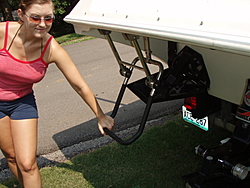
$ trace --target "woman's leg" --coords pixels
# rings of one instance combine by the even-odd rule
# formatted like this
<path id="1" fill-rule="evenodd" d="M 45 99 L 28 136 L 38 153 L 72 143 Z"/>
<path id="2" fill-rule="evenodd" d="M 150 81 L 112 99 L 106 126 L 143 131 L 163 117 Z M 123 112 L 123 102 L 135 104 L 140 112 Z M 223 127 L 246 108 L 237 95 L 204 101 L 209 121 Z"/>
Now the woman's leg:
<path id="1" fill-rule="evenodd" d="M 41 178 L 39 170 L 37 164 L 36 160 L 37 144 L 37 129 L 38 119 L 27 119 L 23 120 L 10 120 L 11 126 L 11 131 L 13 142 L 16 160 L 16 162 L 22 176 L 23 184 L 25 188 L 41 188 Z"/>
<path id="2" fill-rule="evenodd" d="M 15 155 L 14 146 L 12 138 L 11 127 L 11 122 L 9 117 L 7 116 L 3 117 L 5 118 L 0 119 L 0 148 L 2 151 L 6 159 L 7 159 L 8 165 L 10 169 L 14 175 L 18 180 L 21 184 L 23 184 L 22 177 L 16 163 Z"/>

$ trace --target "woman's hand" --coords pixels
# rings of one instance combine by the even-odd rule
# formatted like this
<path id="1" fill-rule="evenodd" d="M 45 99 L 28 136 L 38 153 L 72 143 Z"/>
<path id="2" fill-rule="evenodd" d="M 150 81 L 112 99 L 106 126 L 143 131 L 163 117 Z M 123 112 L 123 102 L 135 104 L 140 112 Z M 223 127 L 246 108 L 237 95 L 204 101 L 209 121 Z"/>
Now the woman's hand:
<path id="1" fill-rule="evenodd" d="M 103 128 L 107 128 L 111 131 L 113 130 L 114 124 L 114 119 L 112 117 L 104 115 L 103 117 L 98 119 L 98 127 L 101 133 L 101 134 L 106 135 L 106 134 L 103 129 Z"/>

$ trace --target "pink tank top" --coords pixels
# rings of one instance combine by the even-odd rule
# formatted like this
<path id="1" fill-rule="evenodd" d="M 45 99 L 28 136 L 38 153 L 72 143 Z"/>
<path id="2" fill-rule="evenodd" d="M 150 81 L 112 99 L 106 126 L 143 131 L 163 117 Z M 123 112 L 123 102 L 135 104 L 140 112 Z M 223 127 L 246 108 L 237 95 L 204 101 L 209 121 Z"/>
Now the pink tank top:
<path id="1" fill-rule="evenodd" d="M 17 59 L 11 55 L 7 48 L 8 38 L 8 26 L 9 22 L 6 22 L 6 30 L 5 34 L 4 47 L 0 51 L 0 101 L 12 101 L 16 99 L 20 98 L 32 92 L 33 84 L 38 82 L 42 80 L 46 72 L 48 65 L 43 59 L 46 50 L 50 42 L 53 37 L 51 36 L 47 42 L 42 52 L 40 57 L 32 61 L 24 61 Z"/>

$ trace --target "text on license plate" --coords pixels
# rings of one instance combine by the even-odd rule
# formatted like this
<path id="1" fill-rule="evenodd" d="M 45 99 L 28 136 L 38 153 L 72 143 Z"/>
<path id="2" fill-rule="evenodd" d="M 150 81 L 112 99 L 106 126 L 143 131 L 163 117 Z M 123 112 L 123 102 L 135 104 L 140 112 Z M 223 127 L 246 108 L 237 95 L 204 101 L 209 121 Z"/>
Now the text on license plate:
<path id="1" fill-rule="evenodd" d="M 182 106 L 183 119 L 188 122 L 206 131 L 208 131 L 209 127 L 208 129 L 208 117 L 205 117 L 201 119 L 196 118 L 192 117 L 192 113 L 191 112 L 187 110 L 185 106 Z"/>

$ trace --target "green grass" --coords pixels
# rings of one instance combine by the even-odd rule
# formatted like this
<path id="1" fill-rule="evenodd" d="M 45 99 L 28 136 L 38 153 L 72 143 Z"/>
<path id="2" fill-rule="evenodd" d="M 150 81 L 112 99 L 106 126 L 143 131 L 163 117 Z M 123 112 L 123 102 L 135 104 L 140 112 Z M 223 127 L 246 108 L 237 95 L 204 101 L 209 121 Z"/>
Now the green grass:
<path id="1" fill-rule="evenodd" d="M 161 126 L 153 127 L 145 131 L 141 137 L 134 143 L 128 146 L 124 146 L 114 143 L 107 145 L 95 150 L 81 154 L 71 160 L 53 167 L 48 167 L 41 169 L 44 188 L 67 188 L 71 187 L 82 188 L 183 188 L 185 183 L 181 177 L 184 175 L 197 171 L 200 167 L 203 161 L 200 156 L 195 155 L 194 149 L 197 145 L 201 144 L 206 147 L 210 147 L 218 144 L 220 140 L 232 135 L 230 133 L 218 127 L 213 127 L 207 132 L 195 127 L 192 125 L 183 121 L 180 117 L 177 118 L 165 123 Z M 0 188 L 11 187 L 18 184 L 13 178 L 0 183 Z"/>
<path id="2" fill-rule="evenodd" d="M 88 40 L 94 39 L 95 37 L 86 36 L 74 33 L 72 33 L 70 34 L 64 35 L 60 37 L 55 38 L 56 41 L 61 45 L 65 45 L 72 44 L 78 42 L 80 42 Z"/>

